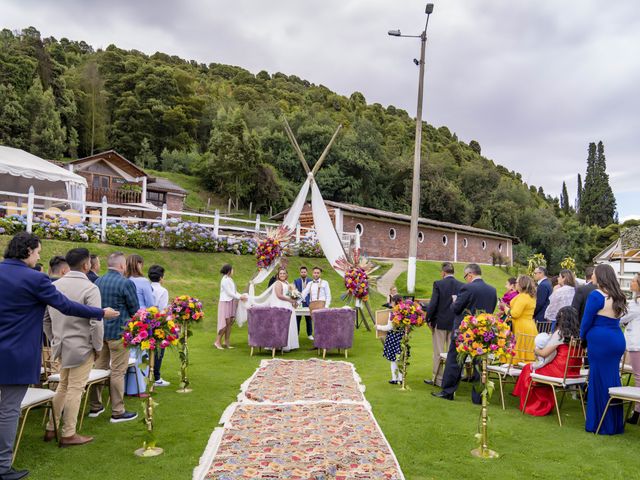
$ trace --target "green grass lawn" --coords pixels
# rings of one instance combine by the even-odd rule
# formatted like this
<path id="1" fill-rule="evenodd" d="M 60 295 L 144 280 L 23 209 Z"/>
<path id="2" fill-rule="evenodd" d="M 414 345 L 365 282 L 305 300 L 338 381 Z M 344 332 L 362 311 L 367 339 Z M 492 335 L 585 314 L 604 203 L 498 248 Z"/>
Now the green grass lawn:
<path id="1" fill-rule="evenodd" d="M 415 294 L 417 298 L 430 298 L 432 292 L 433 282 L 440 279 L 441 262 L 422 261 L 418 261 L 416 268 L 416 289 Z M 499 298 L 505 293 L 505 284 L 510 275 L 500 268 L 495 266 L 489 266 L 481 265 L 484 280 L 488 283 L 496 287 Z M 396 281 L 396 285 L 401 293 L 406 292 L 406 281 L 407 283 L 406 271 L 400 275 Z M 463 277 L 463 270 L 466 264 L 464 263 L 455 263 L 454 265 L 456 278 L 464 282 Z"/>
<path id="2" fill-rule="evenodd" d="M 430 394 L 433 389 L 423 384 L 422 379 L 431 376 L 431 338 L 427 328 L 414 333 L 409 381 L 412 391 L 402 392 L 387 383 L 390 376 L 389 364 L 382 356 L 382 346 L 375 336 L 361 327 L 355 334 L 354 347 L 349 355 L 367 388 L 365 394 L 408 480 L 497 477 L 506 479 L 593 478 L 636 478 L 637 469 L 635 460 L 640 440 L 640 427 L 630 425 L 625 434 L 613 437 L 599 437 L 585 433 L 580 404 L 568 397 L 563 407 L 563 426 L 559 428 L 555 416 L 537 418 L 521 415 L 515 398 L 509 397 L 506 411 L 501 410 L 496 392 L 490 408 L 490 446 L 502 455 L 498 460 L 478 460 L 468 453 L 476 446 L 475 433 L 480 410 L 470 402 L 470 386 L 462 382 L 455 402 L 434 399 Z M 107 413 L 96 419 L 87 418 L 81 433 L 95 436 L 95 442 L 86 446 L 62 449 L 42 441 L 41 412 L 34 412 L 27 425 L 16 466 L 30 469 L 34 480 L 65 479 L 101 480 L 108 479 L 189 479 L 222 412 L 237 396 L 240 384 L 252 374 L 266 354 L 250 357 L 246 339 L 246 327 L 234 329 L 232 338 L 235 350 L 219 351 L 211 346 L 215 332 L 216 306 L 220 276 L 217 272 L 223 263 L 230 262 L 236 267 L 238 287 L 246 284 L 254 271 L 254 258 L 247 256 L 142 250 L 147 266 L 158 262 L 167 268 L 167 285 L 171 295 L 186 293 L 199 297 L 204 303 L 207 318 L 196 329 L 190 340 L 192 365 L 190 375 L 194 392 L 186 395 L 175 393 L 179 369 L 176 352 L 168 351 L 163 366 L 163 377 L 173 383 L 170 387 L 159 389 L 156 423 L 159 444 L 166 452 L 159 457 L 142 459 L 132 453 L 142 444 L 143 426 L 140 421 L 111 425 Z M 74 245 L 68 242 L 44 241 L 43 259 L 63 253 Z M 303 332 L 300 349 L 284 357 L 302 359 L 316 356 Z M 336 299 L 342 291 L 340 278 L 332 271 L 325 274 Z M 292 275 L 301 263 L 328 265 L 324 260 L 291 258 L 290 265 Z M 435 275 L 425 274 L 427 265 L 420 264 L 419 285 L 429 289 Z M 89 245 L 92 250 L 103 256 L 117 248 L 105 245 Z M 143 413 L 139 399 L 127 399 L 127 408 Z M 371 299 L 374 309 L 385 300 L 375 293 Z M 6 245 L 7 237 L 0 236 L 0 248 Z M 344 359 L 335 353 L 328 358 Z"/>

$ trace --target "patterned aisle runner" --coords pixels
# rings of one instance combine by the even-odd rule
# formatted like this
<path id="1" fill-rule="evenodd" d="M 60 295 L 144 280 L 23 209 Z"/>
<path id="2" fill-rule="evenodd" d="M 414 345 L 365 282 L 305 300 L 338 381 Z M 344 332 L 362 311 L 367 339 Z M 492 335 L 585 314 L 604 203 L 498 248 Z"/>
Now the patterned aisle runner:
<path id="1" fill-rule="evenodd" d="M 228 407 L 221 419 L 223 426 L 214 431 L 198 466 L 194 471 L 194 480 L 212 479 L 225 480 L 245 479 L 354 480 L 358 479 L 403 480 L 403 475 L 392 451 L 362 394 L 364 389 L 351 363 L 316 360 L 264 360 L 252 377 L 242 385 L 238 401 Z"/>

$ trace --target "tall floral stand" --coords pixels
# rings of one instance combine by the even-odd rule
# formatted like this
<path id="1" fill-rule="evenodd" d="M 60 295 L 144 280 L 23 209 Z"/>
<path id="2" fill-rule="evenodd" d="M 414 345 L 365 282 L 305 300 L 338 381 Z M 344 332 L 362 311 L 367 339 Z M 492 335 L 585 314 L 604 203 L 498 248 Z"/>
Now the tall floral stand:
<path id="1" fill-rule="evenodd" d="M 155 391 L 155 386 L 153 372 L 155 361 L 155 351 L 148 351 L 149 355 L 149 372 L 147 376 L 147 382 L 148 396 L 144 402 L 144 411 L 145 415 L 144 422 L 146 429 L 146 438 L 143 444 L 143 447 L 134 451 L 135 455 L 142 457 L 150 457 L 157 456 L 163 453 L 163 449 L 156 446 L 156 441 L 153 428 L 154 418 L 154 407 L 158 405 L 153 399 Z"/>
<path id="2" fill-rule="evenodd" d="M 480 424 L 480 446 L 477 448 L 472 450 L 471 453 L 474 457 L 489 459 L 500 457 L 498 453 L 488 448 L 488 430 L 487 426 L 488 422 L 488 404 L 487 371 L 487 365 L 488 361 L 486 355 L 482 359 L 482 367 L 481 380 L 483 389 L 482 394 L 482 402 Z"/>
<path id="3" fill-rule="evenodd" d="M 190 333 L 188 329 L 189 321 L 184 321 L 182 324 L 182 336 L 180 340 L 179 356 L 181 363 L 181 367 L 180 371 L 181 375 L 180 387 L 177 391 L 177 393 L 189 393 L 193 391 L 189 388 L 190 382 L 188 376 L 189 359 L 188 344 L 188 338 Z"/>
<path id="4" fill-rule="evenodd" d="M 410 345 L 409 347 L 411 327 L 405 326 L 404 334 L 401 341 L 401 359 L 400 357 L 401 365 L 402 381 L 400 390 L 406 391 L 410 389 L 406 383 L 406 379 L 409 362 L 408 361 Z"/>

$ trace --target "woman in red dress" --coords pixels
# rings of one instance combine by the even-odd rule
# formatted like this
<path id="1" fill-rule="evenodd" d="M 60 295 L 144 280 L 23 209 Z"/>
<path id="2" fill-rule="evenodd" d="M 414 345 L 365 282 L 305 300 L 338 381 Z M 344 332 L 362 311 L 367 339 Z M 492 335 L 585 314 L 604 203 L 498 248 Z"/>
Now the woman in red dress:
<path id="1" fill-rule="evenodd" d="M 536 356 L 547 357 L 555 351 L 557 355 L 550 363 L 536 370 L 537 374 L 563 378 L 569 351 L 569 342 L 572 337 L 579 338 L 580 330 L 580 325 L 577 313 L 573 307 L 568 306 L 562 308 L 558 311 L 556 329 L 544 348 L 535 350 Z M 534 416 L 543 416 L 549 414 L 555 406 L 552 387 L 545 385 L 537 385 L 531 388 L 527 403 L 525 413 Z M 525 366 L 519 377 L 513 392 L 514 396 L 520 397 L 520 409 L 522 411 L 531 379 L 532 363 Z M 580 375 L 581 359 L 572 359 L 567 373 L 567 377 L 576 377 Z"/>

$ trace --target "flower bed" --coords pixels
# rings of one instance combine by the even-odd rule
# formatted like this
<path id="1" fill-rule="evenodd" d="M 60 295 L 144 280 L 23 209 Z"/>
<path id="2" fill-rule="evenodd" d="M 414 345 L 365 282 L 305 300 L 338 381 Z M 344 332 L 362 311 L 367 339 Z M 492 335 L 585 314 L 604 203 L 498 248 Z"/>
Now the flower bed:
<path id="1" fill-rule="evenodd" d="M 258 245 L 253 238 L 244 238 L 215 236 L 213 229 L 191 222 L 182 222 L 176 219 L 169 219 L 165 225 L 159 223 L 134 225 L 123 222 L 109 221 L 106 231 L 106 243 L 119 246 L 125 246 L 138 249 L 143 248 L 157 249 L 162 247 L 179 250 L 186 250 L 200 252 L 226 252 L 241 255 L 253 255 Z M 100 225 L 86 222 L 71 226 L 64 217 L 53 220 L 34 220 L 33 233 L 44 239 L 67 240 L 77 242 L 98 242 L 100 238 Z M 13 235 L 26 229 L 26 217 L 20 214 L 0 218 L 0 234 Z M 322 257 L 322 251 L 318 243 L 308 239 L 304 239 L 293 247 L 298 249 L 300 256 L 311 257 Z"/>

